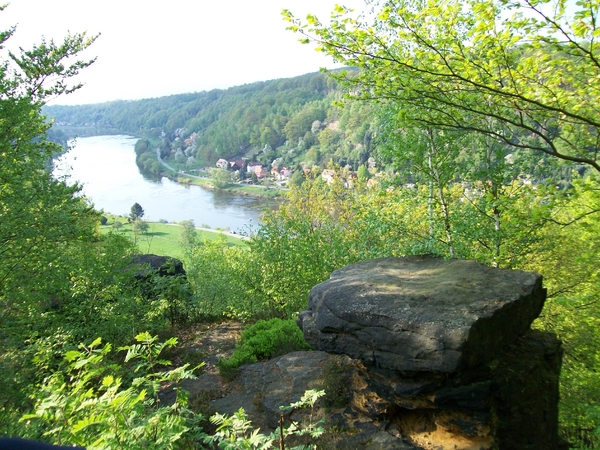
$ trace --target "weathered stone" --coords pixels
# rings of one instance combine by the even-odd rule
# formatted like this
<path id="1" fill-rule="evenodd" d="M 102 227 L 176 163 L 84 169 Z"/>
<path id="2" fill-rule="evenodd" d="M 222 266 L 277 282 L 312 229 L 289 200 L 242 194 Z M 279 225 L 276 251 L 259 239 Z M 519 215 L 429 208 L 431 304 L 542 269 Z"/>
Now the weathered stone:
<path id="1" fill-rule="evenodd" d="M 558 429 L 559 378 L 563 353 L 561 341 L 553 334 L 533 330 L 503 350 L 501 355 L 494 360 L 494 375 L 490 389 L 493 405 L 495 429 L 494 434 L 494 441 L 498 443 L 498 448 L 507 449 L 554 449 L 559 447 Z"/>
<path id="2" fill-rule="evenodd" d="M 354 377 L 362 379 L 360 383 L 354 382 L 349 387 L 352 391 L 352 407 L 373 420 L 380 420 L 383 415 L 396 424 L 402 435 L 417 444 L 429 448 L 470 448 L 471 444 L 483 448 L 532 449 L 557 449 L 558 411 L 558 389 L 562 352 L 561 343 L 553 334 L 532 330 L 504 348 L 485 365 L 438 377 L 428 373 L 415 374 L 405 377 L 400 373 L 357 365 Z M 432 447 L 426 446 L 423 442 L 430 442 Z M 419 384 L 419 376 L 424 377 Z"/>
<path id="3" fill-rule="evenodd" d="M 308 389 L 323 389 L 323 375 L 326 365 L 340 359 L 340 355 L 334 355 L 323 352 L 313 351 L 311 352 L 295 352 L 267 361 L 241 367 L 239 376 L 229 395 L 211 402 L 211 407 L 219 413 L 232 414 L 242 406 L 252 421 L 254 427 L 259 427 L 263 433 L 276 429 L 281 413 L 280 406 L 286 406 L 299 400 Z M 327 439 L 326 448 L 376 450 L 383 449 L 414 450 L 418 448 L 403 439 L 399 432 L 391 433 L 385 430 L 385 422 L 375 420 L 349 409 L 326 410 L 317 404 L 314 411 L 301 410 L 295 411 L 290 415 L 286 414 L 286 418 L 301 423 L 311 416 L 313 421 L 325 417 L 329 425 L 334 425 L 344 431 L 327 435 L 322 439 Z M 348 363 L 354 373 L 350 358 L 342 356 Z M 361 377 L 353 377 L 360 383 Z"/>
<path id="4" fill-rule="evenodd" d="M 366 366 L 360 361 L 323 352 L 294 352 L 272 360 L 242 367 L 232 393 L 210 403 L 217 412 L 232 414 L 243 406 L 255 425 L 266 431 L 275 429 L 280 415 L 279 407 L 297 401 L 307 389 L 326 389 L 324 375 L 326 366 L 343 358 L 344 373 L 339 374 L 347 391 L 338 394 L 349 397 L 349 407 L 325 410 L 318 405 L 312 419 L 326 417 L 328 425 L 344 431 L 327 435 L 327 448 L 452 449 L 489 448 L 516 449 L 557 449 L 557 423 L 558 383 L 562 350 L 560 343 L 552 334 L 531 330 L 496 355 L 485 367 L 469 368 L 466 372 L 438 375 L 425 372 L 404 375 L 398 372 Z M 298 410 L 290 418 L 302 422 L 304 412 Z"/>
<path id="5" fill-rule="evenodd" d="M 312 352 L 294 352 L 266 362 L 242 366 L 238 380 L 239 388 L 234 390 L 236 395 L 246 399 L 250 398 L 255 403 L 246 412 L 257 422 L 273 430 L 277 427 L 280 416 L 280 406 L 286 406 L 299 400 L 306 390 L 318 388 L 322 375 L 323 368 L 331 356 L 323 352 Z M 232 414 L 240 407 L 235 408 L 236 401 L 225 398 L 216 400 L 211 404 L 217 412 Z M 256 416 L 259 411 L 260 417 Z"/>
<path id="6" fill-rule="evenodd" d="M 172 257 L 162 256 L 151 254 L 138 254 L 131 257 L 131 269 L 134 282 L 140 287 L 142 295 L 148 299 L 153 299 L 156 295 L 157 279 L 154 277 L 158 276 L 163 280 L 179 277 L 186 280 L 186 273 L 180 260 Z"/>
<path id="7" fill-rule="evenodd" d="M 298 400 L 307 389 L 332 389 L 337 398 L 347 398 L 347 405 L 338 407 L 317 405 L 312 418 L 326 417 L 330 431 L 319 441 L 324 448 L 389 449 L 556 449 L 560 447 L 558 440 L 558 390 L 562 351 L 560 342 L 553 334 L 529 329 L 544 303 L 545 293 L 538 275 L 490 268 L 468 261 L 443 260 L 428 257 L 382 259 L 350 266 L 334 273 L 329 281 L 315 287 L 311 293 L 309 309 L 299 320 L 308 342 L 329 352 L 296 352 L 265 362 L 243 367 L 231 394 L 212 403 L 216 411 L 233 413 L 243 404 L 255 423 L 265 431 L 275 429 L 280 414 L 279 407 Z M 297 411 L 290 418 L 301 422 L 303 412 Z"/>
<path id="8" fill-rule="evenodd" d="M 487 362 L 505 346 L 524 334 L 541 311 L 545 300 L 545 293 L 540 275 L 518 271 L 494 269 L 472 261 L 452 260 L 422 256 L 399 258 L 382 258 L 347 266 L 332 273 L 330 279 L 314 287 L 309 295 L 309 309 L 301 314 L 298 321 L 308 343 L 320 350 L 344 354 L 363 361 L 368 365 L 405 372 L 425 372 L 450 373 Z"/>
<path id="9" fill-rule="evenodd" d="M 139 254 L 132 257 L 132 264 L 135 268 L 135 277 L 140 280 L 150 275 L 155 274 L 162 276 L 169 276 L 186 275 L 182 262 L 176 258 L 151 254 Z"/>

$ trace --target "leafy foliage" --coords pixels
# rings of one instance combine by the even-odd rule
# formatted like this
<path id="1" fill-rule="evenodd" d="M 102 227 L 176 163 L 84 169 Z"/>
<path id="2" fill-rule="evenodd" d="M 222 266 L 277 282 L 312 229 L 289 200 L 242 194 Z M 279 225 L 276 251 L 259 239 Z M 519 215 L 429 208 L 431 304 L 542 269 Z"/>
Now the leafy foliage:
<path id="1" fill-rule="evenodd" d="M 196 320 L 218 318 L 226 315 L 243 319 L 258 315 L 263 311 L 262 302 L 258 296 L 252 295 L 251 289 L 246 281 L 248 279 L 247 270 L 248 252 L 238 246 L 229 246 L 224 236 L 219 235 L 217 240 L 208 240 L 185 248 L 184 260 L 186 264 L 187 277 L 194 293 L 194 309 L 191 313 Z"/>
<path id="2" fill-rule="evenodd" d="M 324 25 L 312 14 L 303 23 L 284 10 L 284 18 L 292 23 L 289 29 L 307 36 L 304 41 L 317 40 L 319 50 L 331 55 L 336 62 L 366 70 L 342 74 L 338 78 L 350 87 L 353 96 L 362 99 L 389 100 L 399 109 L 400 121 L 426 128 L 475 132 L 513 147 L 530 149 L 557 158 L 586 165 L 598 171 L 596 148 L 598 132 L 597 109 L 598 52 L 596 45 L 598 2 L 579 2 L 571 13 L 566 0 L 518 1 L 509 2 L 492 0 L 413 1 L 399 2 L 383 0 L 374 4 L 374 13 L 364 18 L 356 18 L 344 7 L 336 7 L 329 25 Z"/>
<path id="3" fill-rule="evenodd" d="M 44 41 L 29 51 L 22 50 L 20 56 L 4 51 L 0 58 L 0 249 L 3 261 L 0 271 L 0 322 L 10 321 L 19 314 L 52 296 L 52 284 L 46 281 L 61 278 L 61 266 L 55 263 L 65 253 L 84 242 L 95 242 L 99 216 L 80 195 L 78 185 L 68 186 L 65 181 L 53 178 L 48 168 L 53 154 L 63 151 L 60 146 L 46 140 L 45 134 L 51 125 L 41 113 L 42 104 L 49 98 L 78 88 L 68 83 L 68 79 L 93 61 L 71 60 L 93 42 L 94 38 L 88 38 L 83 34 L 67 36 L 62 44 Z M 14 28 L 0 34 L 0 44 L 5 44 L 14 32 Z"/>
<path id="4" fill-rule="evenodd" d="M 220 189 L 224 188 L 231 183 L 231 173 L 225 169 L 217 168 L 213 168 L 211 171 L 211 179 L 215 188 Z"/>
<path id="5" fill-rule="evenodd" d="M 256 430 L 250 433 L 252 426 L 242 409 L 231 417 L 215 414 L 210 421 L 218 426 L 215 435 L 207 436 L 200 428 L 201 417 L 187 408 L 187 392 L 177 387 L 175 402 L 171 405 L 161 405 L 158 395 L 162 385 L 167 383 L 176 385 L 183 380 L 195 378 L 188 364 L 169 370 L 164 369 L 172 363 L 160 357 L 164 350 L 177 344 L 177 340 L 173 338 L 162 343 L 146 332 L 135 337 L 138 343 L 118 349 L 127 352 L 123 364 L 116 364 L 108 359 L 113 350 L 110 344 L 103 345 L 99 339 L 66 353 L 62 366 L 45 379 L 41 387 L 32 393 L 33 409 L 20 418 L 20 434 L 29 438 L 42 439 L 56 444 L 85 446 L 89 448 L 107 449 L 114 448 L 132 449 L 141 447 L 155 449 L 201 448 L 200 442 L 217 445 L 221 448 L 270 448 L 275 441 L 279 441 L 279 448 L 285 448 L 284 441 L 291 437 L 308 435 L 315 439 L 324 432 L 322 421 L 314 423 L 311 415 L 307 424 L 293 423 L 274 432 L 268 437 Z M 288 410 L 313 407 L 318 398 L 324 395 L 324 391 L 307 391 L 300 400 L 284 408 Z"/>
<path id="6" fill-rule="evenodd" d="M 284 428 L 282 421 L 281 428 L 268 435 L 260 434 L 258 429 L 254 430 L 242 408 L 229 417 L 217 413 L 210 418 L 211 422 L 218 426 L 216 433 L 212 436 L 206 437 L 205 442 L 211 444 L 216 444 L 223 449 L 264 449 L 275 448 L 274 443 L 278 442 L 278 448 L 285 449 L 285 443 L 288 438 L 309 435 L 313 440 L 324 434 L 324 424 L 322 420 L 313 423 L 311 415 L 309 422 L 305 424 L 294 423 Z M 313 408 L 317 400 L 324 395 L 324 391 L 309 390 L 305 392 L 300 400 L 291 404 L 287 407 L 281 407 L 282 410 L 291 410 L 305 408 Z M 292 450 L 308 450 L 317 446 L 298 445 L 290 448 Z"/>
<path id="7" fill-rule="evenodd" d="M 187 409 L 187 393 L 178 389 L 176 402 L 170 406 L 163 406 L 157 401 L 161 383 L 175 383 L 194 377 L 187 365 L 170 370 L 160 371 L 160 366 L 169 366 L 169 362 L 159 358 L 163 349 L 176 344 L 174 339 L 159 343 L 146 332 L 136 336 L 137 344 L 122 348 L 127 351 L 125 362 L 136 361 L 133 371 L 136 377 L 127 383 L 124 367 L 110 363 L 107 359 L 112 350 L 111 344 L 101 345 L 101 340 L 97 339 L 88 346 L 80 345 L 78 349 L 66 353 L 64 367 L 52 373 L 32 395 L 34 402 L 33 412 L 20 418 L 25 425 L 25 433 L 34 438 L 44 437 L 52 443 L 88 446 L 95 448 L 146 448 L 163 449 L 188 448 L 200 431 L 198 425 L 200 418 Z"/>

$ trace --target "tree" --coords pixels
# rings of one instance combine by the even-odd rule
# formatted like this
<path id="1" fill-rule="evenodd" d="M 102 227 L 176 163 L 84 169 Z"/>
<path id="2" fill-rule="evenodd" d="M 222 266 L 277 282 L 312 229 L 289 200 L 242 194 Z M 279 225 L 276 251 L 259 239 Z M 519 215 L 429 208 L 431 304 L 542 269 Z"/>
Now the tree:
<path id="1" fill-rule="evenodd" d="M 135 220 L 139 219 L 144 216 L 144 211 L 140 204 L 136 202 L 131 208 L 130 215 L 131 220 L 135 221 Z"/>
<path id="2" fill-rule="evenodd" d="M 141 233 L 142 234 L 146 234 L 149 228 L 149 224 L 141 219 L 142 218 L 138 218 L 134 220 L 133 225 L 133 230 L 135 234 Z"/>
<path id="3" fill-rule="evenodd" d="M 350 10 L 337 6 L 327 27 L 310 14 L 305 25 L 286 10 L 283 16 L 293 24 L 288 29 L 304 34 L 303 42 L 317 41 L 319 50 L 331 55 L 335 61 L 363 70 L 343 72 L 335 76 L 352 89 L 352 97 L 394 102 L 399 108 L 398 118 L 401 122 L 434 129 L 459 129 L 486 135 L 517 149 L 528 149 L 572 163 L 581 164 L 599 171 L 598 144 L 600 129 L 597 107 L 600 101 L 600 53 L 597 45 L 599 2 L 595 0 L 577 2 L 577 9 L 571 14 L 567 8 L 567 0 L 450 0 L 442 2 L 430 0 L 376 1 L 372 23 L 350 17 Z"/>
<path id="4" fill-rule="evenodd" d="M 231 174 L 228 170 L 217 168 L 211 169 L 211 180 L 216 189 L 222 189 L 226 187 L 231 181 Z"/>
<path id="5" fill-rule="evenodd" d="M 65 179 L 55 179 L 48 169 L 53 155 L 65 151 L 62 147 L 46 140 L 46 133 L 52 124 L 42 115 L 41 108 L 48 99 L 77 90 L 81 84 L 71 84 L 70 79 L 94 61 L 77 60 L 77 55 L 96 39 L 82 34 L 68 35 L 62 43 L 42 40 L 40 44 L 16 54 L 6 50 L 5 45 L 15 31 L 15 27 L 0 33 L 0 252 L 3 261 L 0 270 L 0 319 L 4 325 L 12 313 L 18 314 L 37 301 L 48 298 L 61 277 L 57 262 L 69 247 L 82 242 L 94 242 L 100 217 L 81 196 L 79 185 L 68 185 Z"/>
<path id="6" fill-rule="evenodd" d="M 595 446 L 600 441 L 598 408 L 587 400 L 598 397 L 598 340 L 592 331 L 598 324 L 598 269 L 580 246 L 594 247 L 598 234 L 592 222 L 597 221 L 600 207 L 596 200 L 598 188 L 600 123 L 597 106 L 600 99 L 600 56 L 597 43 L 600 2 L 596 0 L 572 2 L 564 0 L 374 0 L 371 19 L 352 18 L 349 10 L 337 6 L 329 26 L 321 24 L 315 16 L 308 16 L 306 25 L 285 11 L 291 30 L 304 34 L 304 41 L 317 40 L 320 49 L 347 66 L 360 68 L 332 75 L 347 87 L 347 97 L 367 100 L 387 113 L 378 140 L 389 140 L 389 159 L 406 165 L 412 177 L 420 164 L 419 180 L 430 179 L 429 189 L 422 183 L 415 188 L 439 199 L 429 203 L 427 217 L 434 218 L 438 204 L 438 220 L 430 220 L 430 241 L 438 250 L 441 233 L 433 228 L 441 223 L 446 232 L 446 244 L 457 257 L 472 257 L 488 263 L 542 272 L 551 294 L 541 324 L 564 339 L 566 352 L 561 381 L 561 433 L 579 448 Z M 565 198 L 549 182 L 532 185 L 514 180 L 517 173 L 535 173 L 524 165 L 533 159 L 549 179 L 548 162 L 591 168 L 583 186 L 575 179 Z M 448 135 L 464 136 L 462 149 L 453 148 Z M 405 228 L 405 235 L 415 235 L 418 223 L 414 220 Z M 452 191 L 467 185 L 468 180 L 473 188 L 452 198 Z M 416 146 L 399 146 L 402 137 L 415 141 Z M 424 202 L 418 202 L 406 211 L 415 211 Z M 401 196 L 410 190 L 398 189 Z"/>
<path id="7" fill-rule="evenodd" d="M 357 172 L 357 176 L 360 181 L 364 182 L 368 181 L 371 176 L 367 167 L 363 164 L 358 167 Z"/>
<path id="8" fill-rule="evenodd" d="M 304 174 L 302 170 L 298 170 L 294 171 L 291 177 L 289 182 L 290 186 L 292 186 L 299 187 L 305 180 Z"/>
<path id="9" fill-rule="evenodd" d="M 180 238 L 180 242 L 184 249 L 188 250 L 197 244 L 198 240 L 198 234 L 193 220 L 185 220 L 178 223 L 181 227 Z"/>
<path id="10" fill-rule="evenodd" d="M 152 151 L 150 142 L 146 139 L 139 139 L 136 143 L 134 149 L 135 153 L 138 158 L 144 153 L 150 151 Z"/>

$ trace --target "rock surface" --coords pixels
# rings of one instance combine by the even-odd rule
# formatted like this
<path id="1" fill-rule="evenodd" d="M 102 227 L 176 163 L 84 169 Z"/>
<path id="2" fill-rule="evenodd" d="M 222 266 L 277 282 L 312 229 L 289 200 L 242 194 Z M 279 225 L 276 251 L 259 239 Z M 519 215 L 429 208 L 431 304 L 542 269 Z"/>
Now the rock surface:
<path id="1" fill-rule="evenodd" d="M 333 390 L 334 396 L 344 398 L 346 404 L 331 406 L 320 400 L 312 414 L 312 421 L 325 417 L 328 431 L 319 441 L 323 448 L 356 449 L 520 449 L 557 449 L 557 424 L 558 380 L 562 352 L 560 342 L 550 333 L 529 331 L 493 358 L 489 364 L 467 372 L 460 372 L 450 375 L 414 374 L 407 376 L 388 370 L 376 370 L 346 356 L 317 351 L 294 352 L 265 362 L 242 366 L 239 377 L 229 386 L 227 394 L 211 402 L 211 408 L 221 413 L 232 414 L 243 407 L 255 426 L 266 432 L 276 429 L 281 407 L 299 400 L 307 389 Z M 309 411 L 295 411 L 288 419 L 300 422 L 308 420 Z M 332 374 L 331 365 L 340 368 Z"/>
<path id="2" fill-rule="evenodd" d="M 241 367 L 239 376 L 230 388 L 230 394 L 212 401 L 211 406 L 215 411 L 232 415 L 242 406 L 251 419 L 254 427 L 259 427 L 263 433 L 276 429 L 281 413 L 280 407 L 298 401 L 307 390 L 327 388 L 326 373 L 329 365 L 342 363 L 346 368 L 345 373 L 338 374 L 344 383 L 352 383 L 354 362 L 348 357 L 317 351 L 303 351 L 290 353 L 271 360 Z M 403 439 L 397 429 L 387 430 L 388 420 L 379 421 L 358 413 L 345 406 L 337 408 L 324 408 L 322 403 L 318 403 L 314 411 L 298 410 L 286 415 L 286 419 L 301 423 L 311 420 L 315 422 L 322 418 L 326 418 L 327 428 L 331 430 L 334 425 L 338 431 L 333 433 L 328 433 L 318 440 L 322 448 L 343 449 L 386 450 L 408 450 L 420 448 Z M 348 385 L 342 394 L 350 401 Z M 361 383 L 360 377 L 354 377 L 357 382 Z"/>
<path id="3" fill-rule="evenodd" d="M 140 254 L 132 256 L 132 264 L 135 269 L 135 277 L 140 280 L 141 280 L 153 274 L 158 274 L 161 276 L 169 276 L 186 275 L 182 262 L 176 258 L 151 254 Z"/>
<path id="4" fill-rule="evenodd" d="M 473 262 L 422 257 L 380 259 L 352 265 L 334 272 L 329 280 L 311 290 L 308 310 L 298 320 L 307 341 L 322 351 L 290 353 L 272 360 L 241 367 L 239 377 L 222 389 L 218 389 L 219 375 L 207 373 L 195 381 L 195 393 L 210 392 L 210 410 L 231 414 L 244 407 L 256 427 L 267 433 L 276 428 L 280 415 L 280 407 L 298 401 L 307 389 L 324 389 L 329 396 L 319 401 L 313 411 L 293 411 L 288 419 L 300 422 L 325 418 L 327 433 L 318 440 L 321 448 L 374 450 L 385 449 L 469 450 L 474 449 L 558 449 L 558 390 L 562 351 L 561 342 L 552 334 L 530 329 L 530 325 L 540 312 L 546 297 L 540 275 L 489 268 Z M 217 335 L 226 328 L 214 328 Z"/>
<path id="5" fill-rule="evenodd" d="M 180 260 L 172 257 L 162 256 L 151 254 L 138 254 L 131 257 L 131 271 L 134 282 L 141 288 L 142 295 L 147 299 L 152 299 L 156 298 L 157 280 L 176 280 L 180 281 L 187 282 L 186 273 Z M 176 320 L 173 315 L 172 320 Z M 161 277 L 157 279 L 156 276 Z"/>
<path id="6" fill-rule="evenodd" d="M 541 311 L 545 300 L 545 293 L 540 275 L 525 272 L 494 269 L 472 261 L 443 259 L 424 256 L 399 258 L 381 258 L 348 266 L 333 272 L 330 279 L 314 287 L 310 292 L 308 310 L 301 314 L 298 321 L 308 343 L 320 350 L 347 355 L 377 367 L 405 372 L 425 372 L 448 373 L 485 363 L 502 348 L 524 334 Z"/>

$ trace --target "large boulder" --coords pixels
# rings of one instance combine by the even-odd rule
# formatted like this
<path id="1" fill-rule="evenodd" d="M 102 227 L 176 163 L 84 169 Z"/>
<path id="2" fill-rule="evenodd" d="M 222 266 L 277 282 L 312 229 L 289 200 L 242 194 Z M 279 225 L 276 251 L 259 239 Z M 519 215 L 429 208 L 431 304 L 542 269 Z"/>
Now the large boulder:
<path id="1" fill-rule="evenodd" d="M 292 353 L 270 361 L 242 367 L 240 376 L 230 394 L 211 402 L 216 411 L 233 413 L 242 404 L 263 429 L 275 429 L 279 415 L 278 406 L 297 401 L 306 389 L 323 388 L 336 398 L 347 401 L 343 406 L 319 404 L 312 417 L 326 417 L 329 430 L 340 430 L 325 435 L 321 443 L 324 448 L 391 449 L 558 449 L 558 391 L 562 352 L 561 342 L 552 334 L 530 329 L 530 325 L 539 314 L 545 301 L 545 291 L 537 274 L 491 268 L 471 261 L 446 260 L 430 257 L 379 258 L 334 271 L 329 280 L 314 287 L 310 293 L 309 310 L 302 313 L 298 321 L 307 341 L 321 351 Z M 290 419 L 302 420 L 296 411 Z"/>
<path id="2" fill-rule="evenodd" d="M 161 293 L 171 291 L 170 295 L 176 295 L 177 301 L 172 297 L 172 304 L 169 310 L 169 317 L 172 324 L 178 321 L 183 321 L 187 320 L 186 309 L 181 302 L 187 302 L 190 298 L 190 290 L 183 287 L 188 285 L 187 277 L 182 262 L 176 258 L 151 254 L 140 254 L 132 256 L 131 261 L 130 270 L 133 278 L 134 284 L 140 288 L 141 294 L 144 298 L 150 301 L 156 300 Z M 179 287 L 175 290 L 171 289 L 176 286 Z"/>
<path id="3" fill-rule="evenodd" d="M 548 449 L 558 448 L 558 385 L 562 354 L 561 342 L 553 335 L 530 329 L 532 322 L 541 313 L 546 293 L 539 274 L 489 268 L 473 261 L 447 260 L 426 256 L 383 258 L 347 266 L 332 273 L 330 279 L 314 287 L 309 295 L 309 309 L 301 314 L 298 321 L 308 343 L 322 351 L 347 355 L 354 359 L 352 381 L 348 383 L 352 409 L 375 422 L 385 421 L 395 426 L 401 436 L 420 448 L 433 449 L 457 448 Z"/>
<path id="4" fill-rule="evenodd" d="M 541 311 L 545 300 L 545 290 L 542 286 L 542 278 L 538 274 L 491 268 L 472 261 L 443 259 L 425 256 L 381 258 L 351 265 L 333 272 L 330 279 L 314 287 L 310 292 L 308 309 L 299 316 L 298 322 L 308 343 L 320 350 L 347 355 L 377 367 L 405 372 L 451 373 L 463 368 L 476 366 L 489 360 L 503 348 L 524 334 Z"/>

